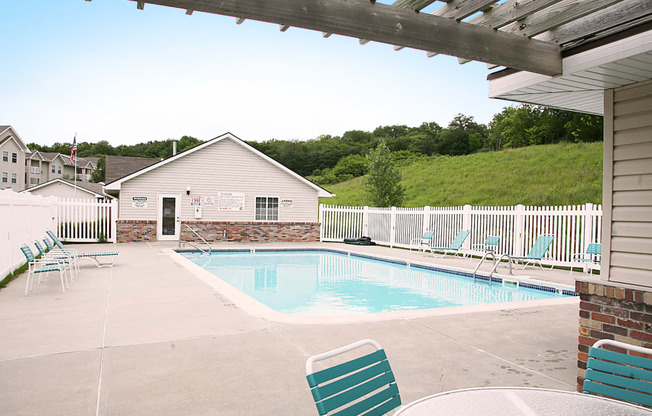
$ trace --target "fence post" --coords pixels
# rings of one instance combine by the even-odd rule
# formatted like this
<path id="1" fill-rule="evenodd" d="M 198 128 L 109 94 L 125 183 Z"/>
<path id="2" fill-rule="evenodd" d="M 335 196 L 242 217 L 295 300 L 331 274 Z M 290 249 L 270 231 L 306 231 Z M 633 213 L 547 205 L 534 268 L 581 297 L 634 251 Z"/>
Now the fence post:
<path id="1" fill-rule="evenodd" d="M 369 217 L 369 207 L 364 205 L 363 210 L 363 216 L 362 220 L 363 224 L 362 232 L 362 236 L 369 236 L 369 225 L 368 221 Z"/>
<path id="2" fill-rule="evenodd" d="M 422 235 L 429 231 L 430 219 L 430 206 L 425 206 L 423 212 L 423 218 Z"/>
<path id="3" fill-rule="evenodd" d="M 462 229 L 465 230 L 471 231 L 472 220 L 471 222 L 472 208 L 469 204 L 463 206 Z M 471 240 L 473 239 L 473 233 L 471 233 L 471 238 L 467 238 L 464 243 L 463 246 L 464 249 L 470 249 Z"/>
<path id="4" fill-rule="evenodd" d="M 393 247 L 395 243 L 396 239 L 395 231 L 396 225 L 396 216 L 397 208 L 393 206 L 391 208 L 391 218 L 390 225 L 391 223 L 390 234 L 390 247 Z"/>
<path id="5" fill-rule="evenodd" d="M 513 249 L 516 256 L 523 256 L 523 249 L 524 241 L 523 237 L 525 209 L 524 205 L 518 204 L 514 212 L 515 217 L 514 224 L 514 245 Z"/>
<path id="6" fill-rule="evenodd" d="M 588 244 L 593 242 L 593 217 L 595 209 L 595 205 L 591 203 L 585 204 L 583 209 L 584 211 L 582 228 L 582 240 L 580 243 L 580 252 L 583 252 L 588 245 Z"/>
<path id="7" fill-rule="evenodd" d="M 318 221 L 319 221 L 320 233 L 320 242 L 323 242 L 324 236 L 324 204 L 319 204 Z"/>
<path id="8" fill-rule="evenodd" d="M 116 199 L 112 199 L 111 202 L 111 240 L 113 243 L 117 243 L 117 228 L 118 206 L 118 200 Z"/>

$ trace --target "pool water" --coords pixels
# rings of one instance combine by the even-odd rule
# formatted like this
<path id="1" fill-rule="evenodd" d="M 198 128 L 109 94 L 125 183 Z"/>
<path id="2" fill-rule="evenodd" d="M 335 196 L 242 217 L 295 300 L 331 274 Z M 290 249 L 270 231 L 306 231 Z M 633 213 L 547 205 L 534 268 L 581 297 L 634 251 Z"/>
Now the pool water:
<path id="1" fill-rule="evenodd" d="M 290 314 L 316 316 L 373 313 L 449 307 L 504 302 L 510 302 L 557 298 L 563 296 L 556 292 L 504 285 L 500 283 L 474 282 L 472 277 L 464 276 L 379 260 L 326 251 L 259 251 L 245 252 L 179 253 L 229 284 L 276 311 Z"/>

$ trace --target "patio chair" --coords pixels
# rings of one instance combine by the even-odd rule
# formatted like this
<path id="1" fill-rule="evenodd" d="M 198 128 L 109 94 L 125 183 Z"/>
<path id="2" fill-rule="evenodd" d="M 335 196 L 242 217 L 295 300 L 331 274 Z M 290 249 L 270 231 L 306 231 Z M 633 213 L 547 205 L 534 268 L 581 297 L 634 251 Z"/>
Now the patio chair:
<path id="1" fill-rule="evenodd" d="M 456 236 L 448 247 L 430 247 L 430 250 L 433 254 L 435 251 L 439 252 L 443 252 L 443 256 L 449 253 L 453 253 L 455 255 L 462 254 L 463 258 L 466 254 L 460 251 L 460 250 L 465 241 L 468 237 L 471 231 L 465 230 L 461 230 Z"/>
<path id="2" fill-rule="evenodd" d="M 37 249 L 40 254 L 41 259 L 50 259 L 58 263 L 62 263 L 69 270 L 70 274 L 70 282 L 74 281 L 73 270 L 78 274 L 78 269 L 76 266 L 76 259 L 70 255 L 56 250 L 45 250 L 38 240 L 33 240 L 33 244 Z"/>
<path id="3" fill-rule="evenodd" d="M 632 345 L 617 341 L 603 339 L 596 342 L 589 351 L 589 357 L 587 361 L 587 368 L 583 385 L 583 393 L 600 395 L 641 405 L 652 407 L 652 349 Z M 648 355 L 646 357 L 607 350 L 602 346 L 609 346 L 631 351 L 641 355 Z"/>
<path id="4" fill-rule="evenodd" d="M 597 243 L 590 243 L 587 248 L 586 252 L 582 253 L 575 253 L 572 257 L 572 262 L 578 262 L 583 263 L 584 272 L 588 272 L 592 273 L 595 265 L 599 265 L 601 260 L 601 244 Z M 570 268 L 571 276 L 573 272 L 572 264 Z"/>
<path id="5" fill-rule="evenodd" d="M 383 415 L 401 405 L 401 400 L 396 382 L 385 353 L 379 343 L 370 339 L 365 339 L 343 347 L 310 357 L 306 363 L 306 370 L 307 378 L 319 415 L 329 415 L 340 414 L 350 416 L 362 415 L 369 416 L 378 416 Z M 343 355 L 366 345 L 372 346 L 376 351 L 360 357 L 315 372 L 313 367 L 316 362 Z"/>
<path id="6" fill-rule="evenodd" d="M 543 235 L 538 237 L 534 244 L 526 256 L 511 256 L 511 260 L 520 263 L 524 263 L 523 270 L 530 264 L 535 265 L 537 262 L 543 270 L 543 266 L 541 262 L 545 254 L 549 249 L 555 237 L 552 235 Z"/>
<path id="7" fill-rule="evenodd" d="M 473 251 L 474 250 L 485 252 L 496 252 L 501 238 L 500 236 L 494 236 L 488 235 L 483 244 L 477 244 L 472 247 Z"/>
<path id="8" fill-rule="evenodd" d="M 66 266 L 61 262 L 56 261 L 52 259 L 36 259 L 30 248 L 26 244 L 21 244 L 20 248 L 27 260 L 28 268 L 28 273 L 25 291 L 25 295 L 32 290 L 34 277 L 37 273 L 39 276 L 38 284 L 41 283 L 42 274 L 48 275 L 51 272 L 59 272 L 62 286 L 62 292 L 65 293 L 65 289 L 68 283 L 65 277 Z"/>
<path id="9" fill-rule="evenodd" d="M 118 251 L 96 252 L 81 253 L 75 250 L 67 249 L 51 230 L 46 230 L 47 235 L 49 236 L 57 247 L 63 251 L 72 255 L 77 259 L 88 259 L 93 261 L 98 268 L 105 267 L 112 267 L 116 260 L 119 253 Z M 98 257 L 110 257 L 113 259 L 109 262 L 101 262 Z"/>
<path id="10" fill-rule="evenodd" d="M 424 251 L 430 247 L 434 233 L 434 232 L 430 231 L 426 231 L 420 238 L 413 238 L 410 243 L 410 250 L 412 250 L 412 247 L 416 245 L 418 250 L 422 250 Z"/>

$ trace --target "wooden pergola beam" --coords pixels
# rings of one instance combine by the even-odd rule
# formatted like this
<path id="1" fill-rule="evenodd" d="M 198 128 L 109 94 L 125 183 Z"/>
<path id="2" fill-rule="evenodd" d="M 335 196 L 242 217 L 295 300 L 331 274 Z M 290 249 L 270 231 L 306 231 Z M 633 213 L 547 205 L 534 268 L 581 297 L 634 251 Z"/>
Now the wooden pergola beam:
<path id="1" fill-rule="evenodd" d="M 249 19 L 314 30 L 384 43 L 455 56 L 552 76 L 562 74 L 561 47 L 553 44 L 449 19 L 364 0 L 146 0 L 145 3 Z"/>

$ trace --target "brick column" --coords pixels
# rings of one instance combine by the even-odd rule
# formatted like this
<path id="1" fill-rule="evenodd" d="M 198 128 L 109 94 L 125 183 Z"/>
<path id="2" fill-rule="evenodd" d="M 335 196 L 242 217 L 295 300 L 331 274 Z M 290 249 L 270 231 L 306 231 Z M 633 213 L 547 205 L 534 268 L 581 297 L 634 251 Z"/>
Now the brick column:
<path id="1" fill-rule="evenodd" d="M 582 390 L 589 349 L 598 339 L 609 339 L 652 349 L 652 292 L 650 288 L 639 288 L 608 282 L 585 281 L 577 280 L 576 285 L 576 290 L 580 295 L 578 358 L 578 391 Z M 623 353 L 627 352 L 623 350 L 614 349 Z"/>

